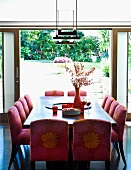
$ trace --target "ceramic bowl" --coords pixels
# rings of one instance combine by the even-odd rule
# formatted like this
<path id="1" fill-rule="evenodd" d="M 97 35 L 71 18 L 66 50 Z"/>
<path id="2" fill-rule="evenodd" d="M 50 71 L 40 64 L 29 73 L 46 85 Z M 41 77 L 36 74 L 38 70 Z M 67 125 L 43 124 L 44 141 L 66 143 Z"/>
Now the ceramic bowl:
<path id="1" fill-rule="evenodd" d="M 64 115 L 79 115 L 81 112 L 81 110 L 76 108 L 66 108 L 62 109 L 63 116 Z"/>

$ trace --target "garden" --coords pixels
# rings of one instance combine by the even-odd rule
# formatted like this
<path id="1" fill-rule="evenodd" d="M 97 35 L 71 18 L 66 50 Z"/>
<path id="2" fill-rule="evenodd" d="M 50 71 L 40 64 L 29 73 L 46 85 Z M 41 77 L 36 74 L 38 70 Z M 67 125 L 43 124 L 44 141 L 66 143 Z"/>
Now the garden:
<path id="1" fill-rule="evenodd" d="M 102 92 L 108 93 L 107 92 L 109 89 L 109 82 L 106 78 L 107 85 L 103 85 L 106 87 L 106 91 L 103 91 L 102 87 L 101 82 L 103 82 L 100 77 L 107 77 L 109 80 L 109 68 L 108 57 L 109 59 L 108 51 L 110 44 L 109 34 L 110 34 L 109 30 L 99 30 L 96 35 L 88 35 L 83 31 L 79 31 L 77 32 L 80 39 L 79 41 L 75 41 L 76 45 L 64 44 L 60 45 L 56 44 L 53 38 L 54 33 L 55 35 L 55 30 L 21 30 L 20 34 L 21 36 L 21 57 L 24 61 L 25 64 L 29 64 L 32 67 L 37 66 L 39 67 L 39 74 L 36 70 L 33 74 L 36 77 L 37 81 L 33 82 L 29 85 L 29 83 L 23 86 L 28 88 L 34 92 L 33 88 L 31 85 L 37 82 L 42 82 L 36 87 L 40 86 L 37 88 L 43 90 L 38 92 L 40 94 L 44 93 L 44 89 L 58 88 L 67 91 L 67 88 L 73 88 L 71 83 L 69 79 L 65 74 L 65 64 L 69 66 L 73 66 L 72 62 L 82 62 L 87 70 L 93 67 L 97 68 L 95 72 L 96 72 L 94 80 L 95 88 L 93 85 L 93 90 L 91 89 L 95 94 L 99 95 L 99 98 L 102 98 Z M 37 72 L 39 75 L 40 80 L 39 81 L 36 73 Z M 27 79 L 31 77 L 31 72 Z M 32 66 L 28 63 L 33 63 L 33 66 Z M 89 88 L 85 90 L 89 90 Z M 26 74 L 27 77 L 27 71 Z M 87 87 L 82 87 L 85 88 Z"/>

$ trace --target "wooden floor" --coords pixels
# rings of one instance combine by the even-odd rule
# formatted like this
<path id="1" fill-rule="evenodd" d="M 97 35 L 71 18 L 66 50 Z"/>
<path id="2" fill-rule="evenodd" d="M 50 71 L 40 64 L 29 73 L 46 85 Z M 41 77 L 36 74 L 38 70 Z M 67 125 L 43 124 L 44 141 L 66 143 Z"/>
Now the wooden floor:
<path id="1" fill-rule="evenodd" d="M 11 147 L 11 140 L 9 127 L 7 123 L 0 123 L 0 170 L 7 170 L 8 168 L 8 164 L 10 159 Z M 111 166 L 111 170 L 131 170 L 131 125 L 129 125 L 125 127 L 124 142 L 124 147 L 125 155 L 127 163 L 127 165 L 125 168 L 121 157 L 119 159 L 115 150 L 112 151 Z M 24 148 L 17 154 L 16 159 L 12 165 L 11 168 L 11 170 L 30 170 L 30 161 L 29 146 L 25 148 Z M 90 170 L 103 170 L 105 169 L 104 162 L 91 162 L 91 166 Z M 37 162 L 36 165 L 36 170 L 46 170 L 46 163 L 44 162 Z M 63 170 L 64 169 L 60 166 L 55 169 L 59 170 Z M 82 168 L 80 168 L 80 170 L 85 170 Z M 72 169 L 71 167 L 70 169 Z"/>

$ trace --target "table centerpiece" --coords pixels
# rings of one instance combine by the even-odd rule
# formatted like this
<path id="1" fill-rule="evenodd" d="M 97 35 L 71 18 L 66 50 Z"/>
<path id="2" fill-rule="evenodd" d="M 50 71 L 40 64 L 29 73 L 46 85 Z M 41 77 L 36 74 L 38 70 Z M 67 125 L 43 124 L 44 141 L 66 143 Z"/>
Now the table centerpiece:
<path id="1" fill-rule="evenodd" d="M 86 70 L 83 63 L 79 62 L 74 63 L 76 62 L 72 63 L 74 64 L 74 67 L 72 68 L 70 68 L 65 65 L 66 72 L 68 72 L 70 74 L 71 78 L 72 85 L 75 87 L 75 91 L 74 104 L 74 108 L 78 108 L 81 109 L 81 104 L 82 100 L 81 102 L 80 92 L 80 88 L 83 86 L 87 86 L 92 84 L 93 82 L 93 80 L 89 78 L 90 74 L 94 72 L 95 68 L 94 67 L 89 70 Z"/>

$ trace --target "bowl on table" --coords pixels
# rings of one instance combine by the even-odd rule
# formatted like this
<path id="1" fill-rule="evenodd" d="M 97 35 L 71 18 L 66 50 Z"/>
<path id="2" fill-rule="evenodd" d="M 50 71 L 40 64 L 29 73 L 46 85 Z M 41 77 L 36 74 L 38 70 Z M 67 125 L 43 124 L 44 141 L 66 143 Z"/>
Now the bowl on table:
<path id="1" fill-rule="evenodd" d="M 66 108 L 62 109 L 62 114 L 65 115 L 79 115 L 81 112 L 81 110 L 76 108 Z"/>

